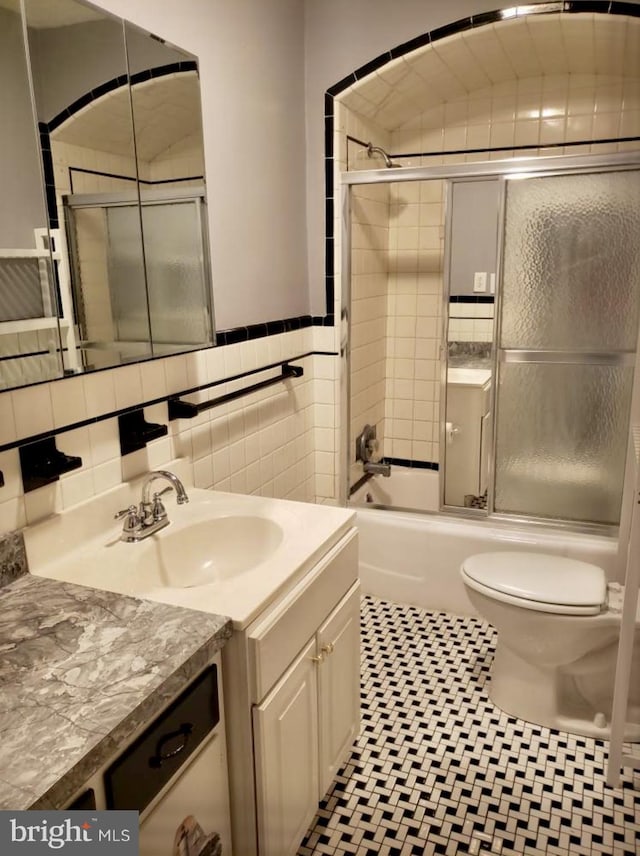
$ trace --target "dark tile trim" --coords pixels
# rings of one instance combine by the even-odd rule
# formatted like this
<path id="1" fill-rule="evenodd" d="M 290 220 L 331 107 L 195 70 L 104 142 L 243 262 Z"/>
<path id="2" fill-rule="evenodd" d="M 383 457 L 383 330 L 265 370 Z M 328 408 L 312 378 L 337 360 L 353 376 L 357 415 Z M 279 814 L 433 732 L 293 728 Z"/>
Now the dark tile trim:
<path id="1" fill-rule="evenodd" d="M 382 460 L 383 463 L 392 465 L 421 469 L 426 469 L 435 471 L 439 471 L 439 464 L 435 462 L 431 462 L 393 457 L 388 457 L 384 456 Z"/>
<path id="2" fill-rule="evenodd" d="M 495 295 L 451 295 L 449 298 L 449 303 L 460 303 L 483 304 L 493 304 L 495 301 Z"/>
<path id="3" fill-rule="evenodd" d="M 357 80 L 355 72 L 349 75 L 327 89 L 327 93 L 332 96 L 334 96 L 355 83 Z"/>
<path id="4" fill-rule="evenodd" d="M 471 16 L 471 24 L 472 28 L 485 25 L 491 23 L 495 23 L 503 20 L 501 13 L 499 10 L 492 11 Z"/>
<path id="5" fill-rule="evenodd" d="M 325 158 L 330 159 L 334 158 L 333 143 L 334 124 L 333 115 L 325 117 L 324 129 L 325 141 Z"/>
<path id="6" fill-rule="evenodd" d="M 210 389 L 229 382 L 270 369 L 284 362 L 290 363 L 313 356 L 339 356 L 338 352 L 330 351 L 311 351 L 289 357 L 284 360 L 204 384 L 168 394 L 157 398 L 139 402 L 129 407 L 92 417 L 45 432 L 36 435 L 26 436 L 0 446 L 0 453 L 55 437 L 71 431 L 90 426 L 107 420 L 121 417 L 154 405 L 161 404 L 177 398 Z"/>
<path id="7" fill-rule="evenodd" d="M 357 80 L 362 79 L 388 63 L 392 57 L 390 51 L 387 51 L 359 68 L 354 73 Z"/>
<path id="8" fill-rule="evenodd" d="M 226 329 L 216 332 L 216 346 L 222 346 L 251 340 L 294 330 L 302 329 L 312 326 L 323 326 L 325 316 L 317 320 L 310 315 L 305 315 L 270 321 L 263 323 Z"/>
<path id="9" fill-rule="evenodd" d="M 609 14 L 617 14 L 626 15 L 634 17 L 640 17 L 640 5 L 635 3 L 623 2 L 616 2 L 615 1 L 610 3 Z M 572 9 L 571 11 L 581 11 L 578 9 Z"/>
<path id="10" fill-rule="evenodd" d="M 431 42 L 431 37 L 429 31 L 416 37 L 393 48 L 389 52 L 392 59 L 398 58 L 406 54 L 425 46 L 429 45 Z"/>
<path id="11" fill-rule="evenodd" d="M 473 24 L 471 17 L 467 17 L 435 29 L 430 32 L 430 38 L 431 42 L 454 35 L 472 28 Z"/>

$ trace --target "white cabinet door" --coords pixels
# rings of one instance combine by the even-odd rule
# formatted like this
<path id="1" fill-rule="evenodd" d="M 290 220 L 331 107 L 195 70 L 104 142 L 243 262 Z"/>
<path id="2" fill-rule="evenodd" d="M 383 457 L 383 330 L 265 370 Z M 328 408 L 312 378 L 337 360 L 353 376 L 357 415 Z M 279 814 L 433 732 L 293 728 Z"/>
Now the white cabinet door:
<path id="1" fill-rule="evenodd" d="M 288 856 L 295 853 L 317 809 L 318 755 L 318 719 L 316 643 L 315 636 L 262 703 L 253 709 L 259 850 L 260 856 Z"/>
<path id="2" fill-rule="evenodd" d="M 358 733 L 360 720 L 360 584 L 356 583 L 319 628 L 317 636 L 318 650 L 323 657 L 318 669 L 320 742 L 319 747 L 319 800 L 324 796 Z"/>

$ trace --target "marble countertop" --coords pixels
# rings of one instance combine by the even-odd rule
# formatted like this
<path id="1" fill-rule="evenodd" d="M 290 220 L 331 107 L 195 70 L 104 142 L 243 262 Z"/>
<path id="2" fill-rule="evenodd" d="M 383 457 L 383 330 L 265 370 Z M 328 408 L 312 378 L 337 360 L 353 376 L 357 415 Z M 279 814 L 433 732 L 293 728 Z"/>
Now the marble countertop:
<path id="1" fill-rule="evenodd" d="M 0 809 L 61 809 L 81 786 L 111 758 L 127 745 L 140 727 L 148 723 L 191 682 L 231 635 L 231 621 L 224 617 L 33 576 L 28 573 L 0 581 L 0 641 Z"/>

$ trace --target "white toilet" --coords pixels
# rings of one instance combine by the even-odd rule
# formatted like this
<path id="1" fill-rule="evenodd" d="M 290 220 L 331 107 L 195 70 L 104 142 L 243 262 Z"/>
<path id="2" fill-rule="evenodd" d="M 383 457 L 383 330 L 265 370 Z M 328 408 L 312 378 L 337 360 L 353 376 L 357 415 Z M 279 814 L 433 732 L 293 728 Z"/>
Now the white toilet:
<path id="1" fill-rule="evenodd" d="M 623 593 L 620 585 L 608 584 L 603 569 L 585 562 L 551 555 L 526 552 L 495 552 L 472 555 L 462 563 L 461 574 L 469 598 L 479 614 L 498 630 L 498 640 L 491 675 L 489 694 L 494 704 L 509 714 L 533 723 L 577 734 L 608 739 Z M 628 714 L 627 740 L 640 741 L 640 634 L 636 633 Z"/>

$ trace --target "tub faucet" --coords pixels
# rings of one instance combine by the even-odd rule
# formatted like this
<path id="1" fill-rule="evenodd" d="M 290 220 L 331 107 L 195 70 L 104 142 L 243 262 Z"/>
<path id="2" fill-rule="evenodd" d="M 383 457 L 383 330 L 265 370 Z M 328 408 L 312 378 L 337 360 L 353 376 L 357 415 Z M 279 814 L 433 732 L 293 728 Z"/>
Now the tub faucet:
<path id="1" fill-rule="evenodd" d="M 169 471 L 160 470 L 149 473 L 143 481 L 141 502 L 137 508 L 134 504 L 114 515 L 116 519 L 124 518 L 121 540 L 128 542 L 137 542 L 153 534 L 168 525 L 169 521 L 166 509 L 161 500 L 161 495 L 173 488 L 176 493 L 178 504 L 188 503 L 189 499 L 183 484 L 177 476 Z M 164 479 L 170 482 L 170 486 L 159 492 L 155 492 L 151 496 L 151 484 L 158 479 Z"/>
<path id="2" fill-rule="evenodd" d="M 363 468 L 365 473 L 376 475 L 381 475 L 384 477 L 390 477 L 391 473 L 391 465 L 385 463 L 368 461 L 364 463 Z"/>

